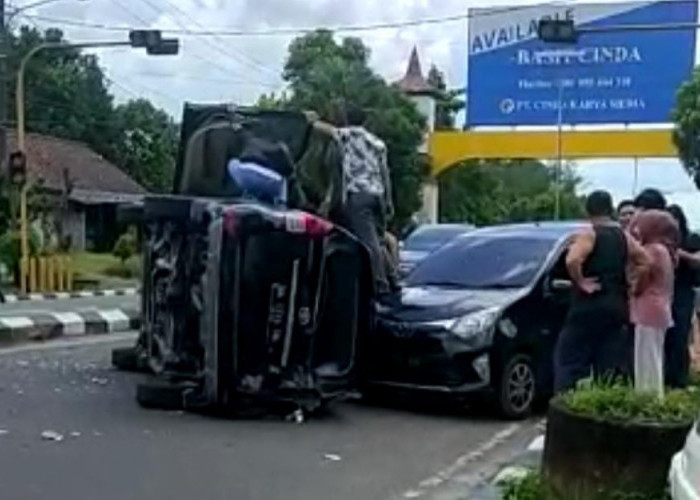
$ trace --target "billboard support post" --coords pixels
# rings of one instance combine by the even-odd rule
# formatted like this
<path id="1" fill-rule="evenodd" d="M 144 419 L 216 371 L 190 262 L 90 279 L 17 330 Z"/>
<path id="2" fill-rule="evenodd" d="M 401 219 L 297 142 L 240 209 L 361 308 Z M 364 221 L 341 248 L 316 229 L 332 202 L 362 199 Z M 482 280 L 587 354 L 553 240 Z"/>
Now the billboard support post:
<path id="1" fill-rule="evenodd" d="M 560 220 L 561 206 L 562 172 L 563 168 L 562 161 L 562 137 L 563 115 L 563 79 L 559 79 L 558 100 L 557 138 L 557 157 L 555 177 L 555 189 L 554 220 Z"/>

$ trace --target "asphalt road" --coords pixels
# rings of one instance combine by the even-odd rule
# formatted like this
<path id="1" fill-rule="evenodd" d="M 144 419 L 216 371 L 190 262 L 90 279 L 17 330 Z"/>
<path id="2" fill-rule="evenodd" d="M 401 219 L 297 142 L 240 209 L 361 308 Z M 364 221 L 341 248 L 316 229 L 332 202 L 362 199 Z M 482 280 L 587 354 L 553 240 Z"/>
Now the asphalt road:
<path id="1" fill-rule="evenodd" d="M 147 411 L 139 408 L 134 401 L 134 386 L 140 376 L 112 371 L 108 364 L 110 349 L 130 342 L 124 335 L 118 343 L 102 338 L 0 350 L 0 482 L 3 500 L 147 499 L 211 499 L 272 500 L 417 498 L 415 490 L 422 481 L 428 490 L 439 470 L 443 476 L 463 474 L 470 468 L 464 456 L 484 448 L 496 434 L 534 427 L 533 422 L 516 425 L 465 412 L 420 411 L 349 404 L 337 405 L 327 416 L 299 425 L 275 419 L 230 421 L 179 412 Z M 53 431 L 64 437 L 61 441 L 42 439 L 42 432 Z"/>
<path id="2" fill-rule="evenodd" d="M 97 297 L 29 301 L 0 304 L 0 317 L 30 315 L 37 313 L 52 312 L 78 312 L 99 309 L 103 310 L 110 309 L 137 309 L 140 305 L 140 296 L 101 296 Z"/>

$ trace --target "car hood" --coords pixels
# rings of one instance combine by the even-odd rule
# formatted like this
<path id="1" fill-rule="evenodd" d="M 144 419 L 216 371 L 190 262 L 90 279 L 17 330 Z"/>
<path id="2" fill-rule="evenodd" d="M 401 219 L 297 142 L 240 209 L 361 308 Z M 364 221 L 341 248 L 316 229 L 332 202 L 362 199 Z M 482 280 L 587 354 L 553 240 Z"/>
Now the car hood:
<path id="1" fill-rule="evenodd" d="M 475 290 L 435 287 L 407 287 L 399 292 L 389 301 L 378 309 L 379 318 L 394 321 L 421 322 L 434 321 L 456 318 L 485 309 L 493 307 L 506 307 L 527 294 L 527 289 L 487 290 Z"/>
<path id="2" fill-rule="evenodd" d="M 431 253 L 427 251 L 405 250 L 400 250 L 400 261 L 407 263 L 416 263 L 423 259 Z"/>

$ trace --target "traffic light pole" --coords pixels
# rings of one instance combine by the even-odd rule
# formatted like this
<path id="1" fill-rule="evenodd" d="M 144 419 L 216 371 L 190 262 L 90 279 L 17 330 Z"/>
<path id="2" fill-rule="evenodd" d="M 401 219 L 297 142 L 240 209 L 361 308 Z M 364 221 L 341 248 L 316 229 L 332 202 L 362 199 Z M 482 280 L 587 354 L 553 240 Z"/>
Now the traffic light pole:
<path id="1" fill-rule="evenodd" d="M 7 58 L 9 54 L 8 46 L 6 21 L 5 16 L 5 0 L 0 0 L 0 169 L 4 165 L 7 155 L 7 135 L 6 131 L 8 102 L 7 101 L 7 78 L 8 74 L 7 67 Z"/>
<path id="2" fill-rule="evenodd" d="M 180 42 L 176 39 L 160 39 L 160 31 L 150 30 L 131 32 L 129 41 L 112 41 L 77 43 L 44 43 L 36 46 L 27 53 L 21 61 L 17 77 L 16 98 L 17 124 L 17 151 L 26 158 L 26 151 L 25 138 L 26 134 L 25 123 L 25 76 L 26 68 L 31 59 L 38 53 L 45 50 L 57 50 L 95 48 L 122 47 L 126 46 L 135 47 L 145 47 L 148 53 L 154 55 L 172 55 L 177 54 Z M 21 253 L 20 274 L 21 289 L 23 293 L 27 292 L 27 282 L 29 263 L 28 213 L 27 202 L 29 186 L 29 179 L 22 186 L 20 197 Z M 155 32 L 157 35 L 152 43 L 148 43 L 147 37 Z"/>

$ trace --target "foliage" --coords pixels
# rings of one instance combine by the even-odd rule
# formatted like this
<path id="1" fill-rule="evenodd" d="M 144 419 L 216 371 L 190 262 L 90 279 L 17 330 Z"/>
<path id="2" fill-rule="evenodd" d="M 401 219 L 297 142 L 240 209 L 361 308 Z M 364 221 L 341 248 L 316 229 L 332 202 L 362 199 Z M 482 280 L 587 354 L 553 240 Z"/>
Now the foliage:
<path id="1" fill-rule="evenodd" d="M 544 500 L 544 496 L 541 478 L 537 471 L 532 470 L 523 476 L 504 481 L 500 486 L 502 500 Z"/>
<path id="2" fill-rule="evenodd" d="M 177 136 L 178 130 L 172 119 L 163 111 L 156 108 L 148 101 L 144 99 L 138 99 L 119 106 L 115 110 L 115 120 L 121 135 L 115 149 L 119 150 L 120 166 L 139 183 L 151 190 L 161 192 L 165 192 L 171 189 L 173 181 L 173 160 L 176 154 Z"/>
<path id="3" fill-rule="evenodd" d="M 14 278 L 15 282 L 19 282 L 18 274 L 19 270 L 19 265 L 21 258 L 21 235 L 19 231 L 9 229 L 0 235 L 0 263 L 4 264 L 10 273 Z M 28 239 L 29 249 L 29 255 L 34 256 L 38 255 L 39 243 L 38 235 L 34 232 L 30 230 Z"/>
<path id="4" fill-rule="evenodd" d="M 139 253 L 123 263 L 116 257 L 109 253 L 77 252 L 72 255 L 73 266 L 76 276 L 76 282 L 79 284 L 85 281 L 91 281 L 95 282 L 100 286 L 108 288 L 117 288 L 125 286 L 134 286 L 134 278 L 138 278 L 141 274 L 141 261 Z"/>
<path id="5" fill-rule="evenodd" d="M 131 228 L 121 235 L 116 242 L 112 254 L 122 262 L 122 266 L 137 252 L 138 248 L 137 236 L 134 230 Z"/>
<path id="6" fill-rule="evenodd" d="M 682 162 L 687 171 L 697 179 L 700 172 L 700 69 L 696 69 L 691 79 L 682 85 L 677 94 L 676 105 L 672 117 L 675 124 L 674 139 Z"/>
<path id="7" fill-rule="evenodd" d="M 514 161 L 468 161 L 452 168 L 439 177 L 441 219 L 445 222 L 470 222 L 477 225 L 552 219 L 555 207 L 556 178 L 554 169 L 536 160 L 518 160 Z M 580 181 L 570 167 L 565 167 L 561 175 L 560 202 L 560 215 L 562 219 L 574 219 L 583 215 L 582 200 L 576 195 L 576 188 Z"/>
<path id="8" fill-rule="evenodd" d="M 558 401 L 566 408 L 575 413 L 596 418 L 635 423 L 674 423 L 685 424 L 693 421 L 697 418 L 700 407 L 700 391 L 696 386 L 685 390 L 676 390 L 668 392 L 664 398 L 658 398 L 654 393 L 638 393 L 631 386 L 620 383 L 606 383 L 600 382 L 580 387 L 558 397 Z"/>
<path id="9" fill-rule="evenodd" d="M 368 64 L 370 51 L 359 39 L 349 37 L 337 43 L 331 31 L 320 30 L 295 39 L 291 44 L 283 75 L 290 87 L 290 94 L 286 106 L 292 109 L 313 110 L 323 119 L 334 123 L 348 102 L 368 110 L 367 128 L 386 142 L 388 149 L 388 158 L 394 191 L 397 223 L 405 222 L 420 206 L 420 186 L 426 172 L 425 161 L 417 151 L 422 141 L 425 121 L 411 101 L 397 89 L 389 85 L 371 70 Z"/>
<path id="10" fill-rule="evenodd" d="M 131 175 L 148 189 L 155 191 L 169 190 L 173 173 L 177 128 L 167 114 L 141 99 L 116 107 L 108 87 L 110 82 L 100 67 L 96 56 L 85 54 L 76 49 L 42 50 L 33 57 L 25 72 L 25 113 L 28 130 L 39 133 L 83 142 Z M 34 28 L 22 27 L 17 34 L 9 33 L 10 51 L 8 61 L 10 75 L 17 74 L 22 57 L 35 46 L 46 41 L 65 42 L 61 30 L 51 29 L 43 33 Z M 16 76 L 9 80 L 8 116 L 16 123 L 15 95 Z"/>
<path id="11" fill-rule="evenodd" d="M 464 94 L 464 90 L 448 90 L 447 87 L 444 74 L 436 67 L 432 66 L 429 72 L 427 80 L 437 92 L 436 101 L 435 130 L 450 130 L 454 128 L 455 124 L 455 116 L 459 111 L 465 107 L 465 103 L 461 98 Z"/>
<path id="12" fill-rule="evenodd" d="M 554 494 L 548 486 L 545 480 L 536 470 L 531 470 L 523 476 L 504 481 L 500 486 L 501 500 L 574 500 L 569 498 L 564 499 L 559 495 Z M 621 492 L 616 492 L 609 495 L 608 500 L 667 500 L 668 496 L 659 497 L 655 495 L 643 495 Z"/>

